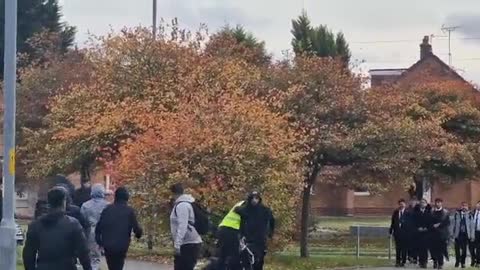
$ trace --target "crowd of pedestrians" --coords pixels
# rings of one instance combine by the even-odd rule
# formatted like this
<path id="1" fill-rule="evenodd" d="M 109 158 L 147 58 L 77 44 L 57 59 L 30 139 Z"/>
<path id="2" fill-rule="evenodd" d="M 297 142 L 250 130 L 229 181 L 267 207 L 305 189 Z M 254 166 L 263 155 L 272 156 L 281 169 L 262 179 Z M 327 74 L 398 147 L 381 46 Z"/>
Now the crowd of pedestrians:
<path id="1" fill-rule="evenodd" d="M 396 267 L 403 267 L 408 263 L 416 265 L 417 263 L 420 268 L 427 268 L 430 258 L 433 263 L 434 269 L 443 269 L 445 260 L 449 260 L 448 245 L 453 242 L 455 253 L 455 267 L 466 268 L 467 250 L 470 254 L 472 267 L 480 267 L 480 202 L 478 202 L 474 210 L 470 211 L 469 206 L 466 202 L 462 202 L 459 208 L 451 214 L 444 208 L 442 199 L 437 198 L 432 206 L 424 199 L 417 201 L 415 198 L 410 201 L 408 207 L 406 201 L 402 199 L 398 201 L 398 208 L 393 212 L 391 220 L 390 233 L 393 237 L 395 241 L 396 251 Z"/>
<path id="2" fill-rule="evenodd" d="M 84 183 L 77 191 L 65 177 L 57 177 L 53 188 L 49 190 L 45 200 L 40 200 L 36 208 L 35 219 L 29 226 L 23 254 L 24 270 L 76 270 L 79 264 L 86 270 L 100 270 L 104 255 L 109 270 L 123 270 L 132 235 L 139 239 L 143 233 L 134 209 L 128 205 L 130 195 L 126 187 L 120 187 L 115 190 L 113 200 L 111 194 L 102 184 L 89 185 Z M 217 230 L 211 222 L 209 213 L 191 195 L 186 193 L 182 184 L 177 184 L 170 187 L 173 197 L 170 224 L 174 253 L 174 270 L 194 270 L 202 250 L 203 241 L 202 237 L 209 233 L 215 232 L 218 239 L 215 253 L 206 269 L 211 270 L 262 270 L 267 249 L 268 238 L 274 237 L 275 221 L 271 210 L 264 205 L 260 193 L 252 192 L 242 201 L 235 204 L 220 223 Z"/>

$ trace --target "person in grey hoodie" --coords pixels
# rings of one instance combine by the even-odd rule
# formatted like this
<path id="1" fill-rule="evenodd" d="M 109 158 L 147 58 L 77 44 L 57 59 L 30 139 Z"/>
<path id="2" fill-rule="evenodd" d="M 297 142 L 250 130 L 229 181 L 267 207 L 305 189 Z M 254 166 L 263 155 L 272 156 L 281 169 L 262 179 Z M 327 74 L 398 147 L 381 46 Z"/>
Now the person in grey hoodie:
<path id="1" fill-rule="evenodd" d="M 184 187 L 180 184 L 176 184 L 171 187 L 171 190 L 175 197 L 175 202 L 170 217 L 170 224 L 172 237 L 174 244 L 175 253 L 174 260 L 174 270 L 192 270 L 194 269 L 198 259 L 202 242 L 202 239 L 194 227 L 195 219 L 194 211 L 192 205 L 196 201 L 190 194 L 184 194 Z"/>
<path id="2" fill-rule="evenodd" d="M 90 255 L 92 270 L 99 270 L 101 263 L 101 250 L 96 242 L 95 237 L 95 228 L 100 218 L 102 211 L 108 206 L 108 202 L 105 199 L 105 189 L 102 184 L 95 184 L 91 190 L 91 199 L 82 205 L 81 210 L 82 215 L 86 218 L 89 223 L 91 229 L 90 233 L 87 237 L 89 247 L 90 251 Z"/>

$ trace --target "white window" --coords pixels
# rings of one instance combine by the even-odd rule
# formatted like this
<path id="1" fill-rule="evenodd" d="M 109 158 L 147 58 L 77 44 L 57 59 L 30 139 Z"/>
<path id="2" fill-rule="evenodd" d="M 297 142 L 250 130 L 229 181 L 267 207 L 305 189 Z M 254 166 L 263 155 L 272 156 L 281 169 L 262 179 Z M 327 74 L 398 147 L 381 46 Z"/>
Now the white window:
<path id="1" fill-rule="evenodd" d="M 371 194 L 368 189 L 369 188 L 363 187 L 358 187 L 354 189 L 354 195 L 357 196 L 370 196 Z"/>

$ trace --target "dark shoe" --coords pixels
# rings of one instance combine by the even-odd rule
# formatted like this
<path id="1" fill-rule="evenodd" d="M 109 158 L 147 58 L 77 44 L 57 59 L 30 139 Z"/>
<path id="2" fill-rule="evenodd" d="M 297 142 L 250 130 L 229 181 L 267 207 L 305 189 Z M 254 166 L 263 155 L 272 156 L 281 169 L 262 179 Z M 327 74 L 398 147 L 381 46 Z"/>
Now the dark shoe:
<path id="1" fill-rule="evenodd" d="M 421 266 L 420 264 L 420 268 L 425 269 L 427 268 L 427 265 L 426 264 L 422 264 Z"/>
<path id="2" fill-rule="evenodd" d="M 433 267 L 435 269 L 439 268 L 438 267 L 438 266 L 437 262 L 434 262 Z"/>
<path id="3" fill-rule="evenodd" d="M 461 268 L 465 269 L 467 267 L 465 266 L 467 265 L 463 264 L 462 263 Z"/>
<path id="4" fill-rule="evenodd" d="M 401 264 L 397 263 L 396 262 L 395 267 L 399 268 L 400 266 L 401 268 Z"/>
<path id="5" fill-rule="evenodd" d="M 458 268 L 460 265 L 460 263 L 456 262 L 455 264 L 455 268 Z"/>

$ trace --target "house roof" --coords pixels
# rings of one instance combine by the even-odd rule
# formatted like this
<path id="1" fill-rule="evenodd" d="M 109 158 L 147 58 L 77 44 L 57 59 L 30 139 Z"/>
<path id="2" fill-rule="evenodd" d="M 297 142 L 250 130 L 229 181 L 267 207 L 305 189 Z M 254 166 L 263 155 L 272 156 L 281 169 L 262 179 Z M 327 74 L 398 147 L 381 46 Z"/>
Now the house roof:
<path id="1" fill-rule="evenodd" d="M 418 61 L 413 65 L 402 73 L 400 77 L 396 79 L 397 82 L 400 81 L 410 73 L 416 71 L 421 65 L 423 63 L 428 60 L 432 59 L 438 63 L 444 68 L 447 70 L 454 76 L 458 79 L 465 83 L 470 84 L 470 82 L 466 81 L 463 77 L 456 72 L 452 67 L 448 65 L 442 60 L 439 57 L 432 53 L 429 54 L 429 55 L 423 58 Z"/>

